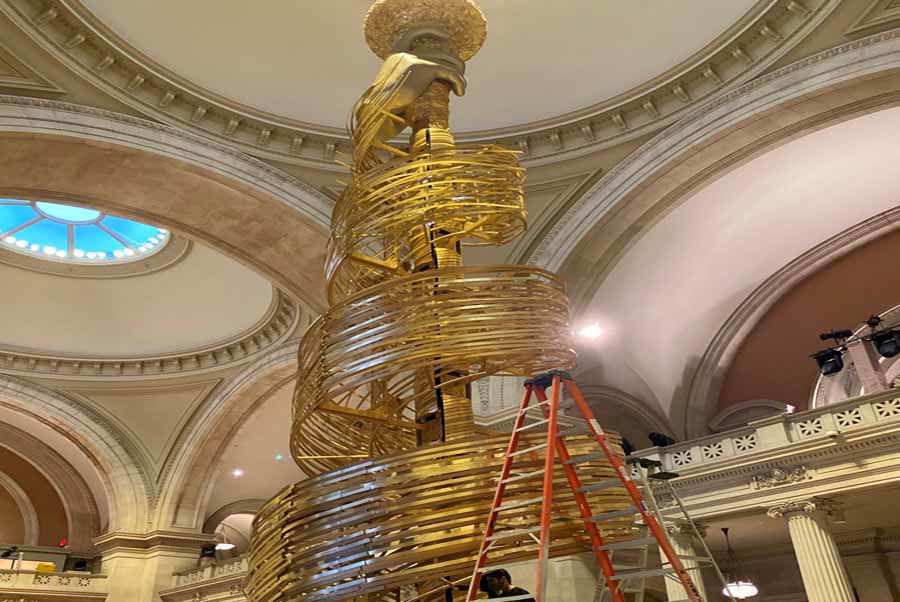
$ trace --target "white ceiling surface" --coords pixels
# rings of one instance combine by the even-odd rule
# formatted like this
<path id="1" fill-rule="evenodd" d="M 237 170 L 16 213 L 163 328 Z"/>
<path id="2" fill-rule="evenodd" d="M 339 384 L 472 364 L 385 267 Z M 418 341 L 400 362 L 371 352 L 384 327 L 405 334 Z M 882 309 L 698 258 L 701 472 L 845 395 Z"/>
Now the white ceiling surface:
<path id="1" fill-rule="evenodd" d="M 229 339 L 256 324 L 266 313 L 272 301 L 273 289 L 267 281 L 240 264 L 202 245 L 195 244 L 187 257 L 172 267 L 145 275 L 110 279 L 80 279 L 51 275 L 0 265 L 0 278 L 7 293 L 0 298 L 0 347 L 22 348 L 46 353 L 103 356 L 143 356 L 195 349 Z"/>
<path id="2" fill-rule="evenodd" d="M 674 393 L 693 369 L 720 326 L 753 289 L 773 273 L 809 249 L 849 227 L 899 204 L 900 175 L 895 158 L 900 155 L 900 108 L 893 108 L 838 124 L 789 143 L 747 163 L 697 192 L 657 224 L 631 248 L 598 290 L 581 322 L 597 321 L 605 331 L 601 338 L 582 345 L 581 367 L 592 381 L 614 386 L 668 409 Z"/>
<path id="3" fill-rule="evenodd" d="M 289 444 L 292 421 L 291 404 L 294 382 L 290 381 L 267 400 L 245 421 L 229 447 L 223 454 L 219 472 L 207 509 L 208 516 L 229 503 L 247 499 L 269 499 L 284 486 L 303 480 L 306 476 L 291 459 Z M 234 477 L 232 473 L 236 469 L 244 470 L 243 476 Z M 283 456 L 282 460 L 275 460 L 278 454 Z"/>
<path id="4" fill-rule="evenodd" d="M 657 76 L 703 48 L 747 12 L 755 0 L 693 0 L 686 2 L 647 0 L 567 0 L 563 3 L 531 0 L 477 0 L 488 20 L 488 39 L 480 54 L 470 61 L 467 74 L 470 84 L 468 98 L 454 106 L 454 124 L 462 131 L 515 125 L 560 115 L 605 100 Z M 262 4 L 237 0 L 81 0 L 95 15 L 140 51 L 185 78 L 221 95 L 272 113 L 322 125 L 343 127 L 352 104 L 375 76 L 380 63 L 363 42 L 362 22 L 372 0 L 270 0 Z"/>

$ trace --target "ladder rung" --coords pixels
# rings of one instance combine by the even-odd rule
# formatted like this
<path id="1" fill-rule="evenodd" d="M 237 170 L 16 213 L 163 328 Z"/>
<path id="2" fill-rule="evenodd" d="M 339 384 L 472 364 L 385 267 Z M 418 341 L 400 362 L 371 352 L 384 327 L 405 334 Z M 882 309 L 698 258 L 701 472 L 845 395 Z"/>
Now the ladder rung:
<path id="1" fill-rule="evenodd" d="M 575 456 L 566 461 L 566 464 L 576 464 L 596 459 L 607 459 L 606 454 L 602 451 L 601 451 Z"/>
<path id="2" fill-rule="evenodd" d="M 550 419 L 544 419 L 525 425 L 515 430 L 515 432 L 519 432 L 523 431 L 548 423 Z"/>
<path id="3" fill-rule="evenodd" d="M 709 557 L 700 556 L 682 555 L 678 555 L 679 560 L 688 560 L 697 562 L 701 562 L 716 563 L 713 559 Z"/>
<path id="4" fill-rule="evenodd" d="M 519 450 L 508 455 L 512 457 L 542 449 L 547 447 L 547 443 L 543 443 L 521 450 Z"/>
<path id="5" fill-rule="evenodd" d="M 594 522 L 599 522 L 615 518 L 630 516 L 639 512 L 634 506 L 627 508 L 598 514 L 590 516 L 587 520 Z"/>
<path id="6" fill-rule="evenodd" d="M 598 548 L 600 550 L 607 550 L 609 551 L 635 548 L 656 543 L 656 539 L 653 537 L 647 537 L 645 538 L 635 539 L 603 545 Z"/>
<path id="7" fill-rule="evenodd" d="M 542 501 L 544 497 L 537 497 L 535 498 L 530 498 L 525 500 L 521 500 L 502 505 L 496 508 L 494 511 L 496 513 L 514 508 L 525 506 L 531 504 Z"/>
<path id="8" fill-rule="evenodd" d="M 540 526 L 530 528 L 513 530 L 493 535 L 487 538 L 488 542 L 489 541 L 499 540 L 537 532 L 541 530 Z"/>
<path id="9" fill-rule="evenodd" d="M 509 477 L 500 482 L 504 484 L 528 478 L 539 475 L 544 473 L 543 469 L 530 472 L 524 473 Z"/>
<path id="10" fill-rule="evenodd" d="M 622 487 L 623 485 L 622 481 L 617 478 L 613 478 L 586 485 L 577 489 L 577 492 L 581 493 L 615 487 Z"/>
<path id="11" fill-rule="evenodd" d="M 674 572 L 674 569 L 670 568 L 657 568 L 655 569 L 641 569 L 629 570 L 618 572 L 613 576 L 608 579 L 621 581 L 623 580 L 640 577 L 657 576 L 663 576 Z"/>

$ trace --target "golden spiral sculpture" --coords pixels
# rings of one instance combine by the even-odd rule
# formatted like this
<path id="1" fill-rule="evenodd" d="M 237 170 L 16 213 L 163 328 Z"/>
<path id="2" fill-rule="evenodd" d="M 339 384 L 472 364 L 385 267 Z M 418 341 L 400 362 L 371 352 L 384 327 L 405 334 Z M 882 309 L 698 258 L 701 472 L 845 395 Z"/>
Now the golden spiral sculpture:
<path id="1" fill-rule="evenodd" d="M 554 274 L 526 265 L 463 266 L 462 251 L 465 245 L 504 245 L 525 232 L 524 188 L 524 175 L 516 153 L 495 145 L 457 147 L 448 129 L 450 91 L 464 92 L 463 61 L 475 54 L 486 36 L 484 18 L 472 0 L 377 0 L 366 19 L 366 40 L 385 62 L 374 83 L 355 105 L 349 125 L 354 148 L 350 181 L 334 209 L 325 269 L 330 307 L 306 333 L 299 350 L 299 382 L 294 395 L 291 449 L 295 461 L 311 478 L 281 491 L 257 514 L 245 591 L 252 602 L 446 600 L 448 582 L 470 573 L 508 439 L 476 428 L 469 393 L 470 382 L 492 375 L 532 375 L 574 364 L 566 288 Z M 554 524 L 554 554 L 578 553 L 591 547 L 571 498 L 558 494 L 562 512 Z M 518 479 L 506 495 L 529 500 L 540 493 L 541 475 Z M 622 508 L 631 503 L 623 489 L 599 491 L 592 501 L 597 507 Z M 534 523 L 540 506 L 529 502 L 508 519 L 514 523 Z M 586 478 L 612 478 L 612 468 L 603 461 L 587 466 Z M 534 554 L 534 543 L 525 536 L 509 561 Z M 409 144 L 401 147 L 393 138 L 407 127 L 413 127 Z M 630 530 L 630 520 L 622 519 L 621 535 Z"/>

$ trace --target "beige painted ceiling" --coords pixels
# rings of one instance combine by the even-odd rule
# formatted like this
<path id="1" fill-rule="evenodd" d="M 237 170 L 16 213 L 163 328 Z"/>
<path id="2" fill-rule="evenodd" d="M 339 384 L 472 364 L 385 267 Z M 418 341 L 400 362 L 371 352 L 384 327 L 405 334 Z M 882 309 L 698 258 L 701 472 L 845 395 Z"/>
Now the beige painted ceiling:
<path id="1" fill-rule="evenodd" d="M 292 421 L 291 404 L 294 382 L 290 381 L 266 399 L 244 423 L 221 458 L 218 475 L 207 508 L 208 516 L 229 503 L 250 499 L 268 499 L 283 487 L 306 478 L 305 474 L 299 469 L 291 458 L 289 447 L 289 440 Z M 245 473 L 238 478 L 232 474 L 235 469 L 242 469 Z M 275 457 L 279 455 L 283 456 L 280 460 Z"/>
<path id="2" fill-rule="evenodd" d="M 456 128 L 463 131 L 512 126 L 557 116 L 606 100 L 654 78 L 701 50 L 754 6 L 755 0 L 693 0 L 686 2 L 647 0 L 568 0 L 561 2 L 530 0 L 478 0 L 488 20 L 488 40 L 480 54 L 469 63 L 467 76 L 471 85 L 467 100 L 454 106 Z M 349 108 L 375 75 L 380 63 L 363 43 L 362 20 L 372 0 L 268 0 L 262 4 L 237 0 L 82 0 L 89 9 L 131 45 L 180 76 L 221 95 L 268 112 L 316 124 L 343 128 Z"/>
<path id="3" fill-rule="evenodd" d="M 745 298 L 770 275 L 811 248 L 850 227 L 897 205 L 900 174 L 895 165 L 900 151 L 900 108 L 893 108 L 835 125 L 791 142 L 750 161 L 692 195 L 658 223 L 632 247 L 603 282 L 580 322 L 597 321 L 605 332 L 601 338 L 581 344 L 581 368 L 587 380 L 620 388 L 647 401 L 656 401 L 667 411 L 674 395 L 688 385 L 692 372 L 717 330 Z M 813 385 L 815 371 L 811 369 L 809 387 Z M 883 261 L 897 262 L 891 255 Z"/>
<path id="4" fill-rule="evenodd" d="M 195 244 L 187 257 L 175 265 L 157 272 L 125 278 L 103 279 L 69 278 L 0 265 L 0 279 L 9 293 L 0 298 L 0 348 L 13 348 L 51 354 L 101 356 L 142 356 L 194 349 L 226 340 L 245 331 L 264 317 L 273 299 L 273 288 L 267 281 L 242 265 L 207 247 Z"/>

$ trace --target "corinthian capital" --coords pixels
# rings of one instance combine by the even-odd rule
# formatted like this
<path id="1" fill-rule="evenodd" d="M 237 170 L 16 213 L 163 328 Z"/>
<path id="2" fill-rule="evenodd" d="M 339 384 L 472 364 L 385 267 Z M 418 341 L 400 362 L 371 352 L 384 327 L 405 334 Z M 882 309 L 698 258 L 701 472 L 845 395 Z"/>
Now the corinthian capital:
<path id="1" fill-rule="evenodd" d="M 689 523 L 685 521 L 678 520 L 664 524 L 669 537 L 690 536 L 694 536 L 695 534 Z M 701 538 L 705 538 L 707 533 L 707 525 L 699 523 L 695 523 L 696 528 Z"/>
<path id="2" fill-rule="evenodd" d="M 797 501 L 789 501 L 777 504 L 768 509 L 767 516 L 774 518 L 786 518 L 792 515 L 802 513 L 811 514 L 818 509 L 820 510 L 823 508 L 817 506 L 816 502 L 812 500 L 801 500 Z"/>

